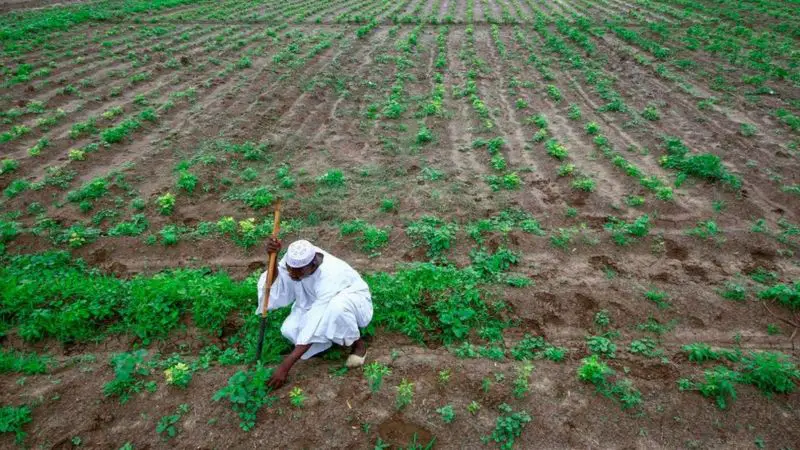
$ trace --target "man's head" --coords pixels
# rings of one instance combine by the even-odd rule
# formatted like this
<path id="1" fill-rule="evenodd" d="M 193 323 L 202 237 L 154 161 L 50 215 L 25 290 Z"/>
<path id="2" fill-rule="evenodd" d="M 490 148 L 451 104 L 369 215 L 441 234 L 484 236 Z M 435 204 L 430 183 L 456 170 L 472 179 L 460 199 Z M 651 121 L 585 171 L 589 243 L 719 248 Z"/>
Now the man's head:
<path id="1" fill-rule="evenodd" d="M 295 281 L 299 281 L 313 274 L 322 262 L 322 254 L 317 252 L 317 249 L 309 242 L 305 240 L 298 240 L 289 245 L 286 255 L 286 268 L 291 279 Z"/>

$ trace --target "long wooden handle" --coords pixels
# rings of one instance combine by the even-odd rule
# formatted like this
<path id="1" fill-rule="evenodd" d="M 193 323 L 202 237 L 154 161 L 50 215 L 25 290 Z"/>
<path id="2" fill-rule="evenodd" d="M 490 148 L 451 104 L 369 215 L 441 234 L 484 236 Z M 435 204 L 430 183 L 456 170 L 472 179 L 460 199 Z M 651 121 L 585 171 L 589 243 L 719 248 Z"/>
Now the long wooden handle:
<path id="1" fill-rule="evenodd" d="M 270 285 L 275 273 L 276 267 L 277 253 L 273 252 L 269 254 L 269 260 L 267 274 L 267 278 L 263 288 L 264 306 L 262 312 L 262 318 L 265 318 L 267 314 L 267 310 L 269 302 Z M 275 206 L 274 217 L 274 222 L 272 236 L 273 238 L 277 238 L 280 230 L 280 216 L 281 200 L 278 199 Z"/>

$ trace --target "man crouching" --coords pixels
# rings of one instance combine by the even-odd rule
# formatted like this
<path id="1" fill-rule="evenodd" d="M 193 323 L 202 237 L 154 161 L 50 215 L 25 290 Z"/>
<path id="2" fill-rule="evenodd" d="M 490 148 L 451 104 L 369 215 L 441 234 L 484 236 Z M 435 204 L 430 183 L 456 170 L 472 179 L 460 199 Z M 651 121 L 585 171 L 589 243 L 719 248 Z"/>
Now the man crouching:
<path id="1" fill-rule="evenodd" d="M 284 384 L 291 368 L 300 359 L 305 360 L 329 348 L 334 344 L 350 347 L 351 353 L 346 362 L 346 366 L 352 368 L 363 365 L 366 355 L 366 345 L 361 337 L 359 328 L 365 328 L 372 319 L 373 310 L 369 288 L 357 272 L 343 261 L 316 247 L 306 240 L 300 240 L 290 244 L 284 257 L 278 262 L 276 272 L 271 283 L 268 311 L 294 303 L 290 314 L 281 326 L 281 334 L 296 346 L 276 369 L 267 385 L 275 390 Z M 263 295 L 267 272 L 263 272 L 258 282 L 258 303 L 257 314 L 262 314 L 264 301 Z M 279 252 L 282 247 L 280 240 L 270 238 L 267 245 L 267 252 Z"/>

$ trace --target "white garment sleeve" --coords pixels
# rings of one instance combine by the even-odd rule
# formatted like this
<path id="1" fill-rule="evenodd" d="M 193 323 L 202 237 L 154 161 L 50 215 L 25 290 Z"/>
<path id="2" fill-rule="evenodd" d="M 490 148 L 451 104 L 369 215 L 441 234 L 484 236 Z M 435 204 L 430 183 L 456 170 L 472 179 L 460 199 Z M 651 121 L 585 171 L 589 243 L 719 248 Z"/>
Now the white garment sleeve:
<path id="1" fill-rule="evenodd" d="M 277 309 L 289 305 L 294 300 L 291 296 L 292 290 L 288 288 L 287 281 L 288 275 L 280 262 L 278 265 L 278 276 L 270 289 L 268 311 Z M 261 314 L 263 310 L 264 296 L 264 287 L 266 283 L 267 272 L 266 271 L 261 274 L 257 285 L 258 295 L 258 306 L 256 310 L 256 314 Z"/>

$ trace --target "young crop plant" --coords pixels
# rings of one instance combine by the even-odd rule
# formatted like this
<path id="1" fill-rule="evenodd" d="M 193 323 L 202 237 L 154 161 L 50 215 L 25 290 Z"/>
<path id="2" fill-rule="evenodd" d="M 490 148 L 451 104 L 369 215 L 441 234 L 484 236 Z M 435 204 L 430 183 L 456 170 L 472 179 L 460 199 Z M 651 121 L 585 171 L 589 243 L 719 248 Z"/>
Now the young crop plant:
<path id="1" fill-rule="evenodd" d="M 186 170 L 181 170 L 179 173 L 177 183 L 176 181 L 176 186 L 178 189 L 182 189 L 191 195 L 193 193 L 197 185 L 198 180 L 197 176 L 191 173 Z"/>
<path id="2" fill-rule="evenodd" d="M 560 102 L 563 96 L 562 95 L 561 91 L 555 86 L 551 84 L 546 86 L 547 95 L 556 103 Z"/>
<path id="3" fill-rule="evenodd" d="M 425 216 L 417 221 L 410 223 L 406 229 L 406 233 L 411 239 L 414 246 L 427 245 L 427 256 L 434 259 L 443 257 L 443 252 L 449 250 L 452 244 L 455 239 L 455 235 L 458 230 L 458 225 L 453 222 L 448 222 L 433 216 Z"/>
<path id="4" fill-rule="evenodd" d="M 439 383 L 443 385 L 444 385 L 448 384 L 451 378 L 452 374 L 451 370 L 449 369 L 444 369 L 446 370 L 439 371 L 438 374 L 437 378 Z"/>
<path id="5" fill-rule="evenodd" d="M 586 192 L 594 192 L 596 188 L 596 183 L 594 179 L 584 176 L 575 179 L 572 183 L 572 188 L 578 190 Z"/>
<path id="6" fill-rule="evenodd" d="M 712 369 L 704 371 L 704 380 L 699 382 L 693 382 L 688 379 L 684 378 L 677 380 L 679 390 L 683 391 L 690 390 L 698 390 L 705 397 L 709 397 L 714 398 L 717 404 L 720 409 L 726 409 L 730 402 L 737 397 L 735 388 L 735 384 L 740 380 L 741 376 L 738 372 L 733 371 L 723 366 L 717 366 Z"/>
<path id="7" fill-rule="evenodd" d="M 774 300 L 783 305 L 791 308 L 794 310 L 800 309 L 800 281 L 795 281 L 792 285 L 780 283 L 768 288 L 759 291 L 757 295 L 760 299 Z"/>
<path id="8" fill-rule="evenodd" d="M 754 386 L 767 395 L 792 393 L 796 389 L 795 382 L 800 381 L 800 371 L 792 361 L 790 356 L 777 352 L 758 351 L 750 352 L 742 358 L 741 365 L 742 381 Z"/>
<path id="9" fill-rule="evenodd" d="M 167 440 L 176 436 L 178 432 L 176 425 L 184 415 L 189 412 L 189 404 L 182 404 L 177 407 L 175 414 L 164 416 L 158 421 L 156 428 L 156 432 L 162 436 L 162 439 Z"/>
<path id="10" fill-rule="evenodd" d="M 68 159 L 72 161 L 82 161 L 86 159 L 86 153 L 84 150 L 78 149 L 70 149 L 68 152 Z"/>
<path id="11" fill-rule="evenodd" d="M 523 365 L 517 368 L 517 375 L 513 382 L 513 395 L 517 398 L 522 398 L 529 392 L 530 386 L 529 378 L 535 368 L 532 363 L 525 361 Z"/>
<path id="12" fill-rule="evenodd" d="M 18 407 L 10 406 L 4 406 L 0 407 L 0 433 L 14 433 L 15 437 L 15 443 L 21 446 L 27 434 L 22 430 L 23 426 L 31 421 L 31 409 L 26 404 Z"/>
<path id="13" fill-rule="evenodd" d="M 661 117 L 661 113 L 655 105 L 647 105 L 644 109 L 641 114 L 646 120 L 653 121 L 659 120 Z"/>
<path id="14" fill-rule="evenodd" d="M 550 237 L 550 241 L 553 246 L 561 249 L 565 249 L 569 246 L 572 241 L 573 237 L 579 233 L 578 229 L 574 227 L 568 228 L 559 228 L 552 233 Z"/>
<path id="15" fill-rule="evenodd" d="M 558 167 L 557 173 L 559 177 L 563 177 L 572 175 L 575 170 L 575 165 L 571 163 L 565 163 Z"/>
<path id="16" fill-rule="evenodd" d="M 143 377 L 149 376 L 151 371 L 145 363 L 144 359 L 147 354 L 147 350 L 138 350 L 133 352 L 115 354 L 111 358 L 110 363 L 114 369 L 115 378 L 104 385 L 103 392 L 106 397 L 114 396 L 119 397 L 121 404 L 124 404 L 130 399 L 131 395 L 138 393 L 144 388 L 145 383 Z"/>
<path id="17" fill-rule="evenodd" d="M 228 379 L 228 385 L 215 393 L 212 399 L 216 401 L 223 399 L 229 400 L 233 409 L 238 415 L 240 419 L 240 428 L 245 431 L 249 431 L 255 426 L 257 413 L 265 405 L 269 408 L 278 398 L 271 395 L 267 383 L 272 375 L 273 369 L 264 367 L 259 363 L 252 369 L 239 371 Z"/>
<path id="18" fill-rule="evenodd" d="M 289 396 L 291 405 L 297 408 L 303 408 L 304 402 L 308 399 L 304 392 L 299 386 L 296 386 L 289 392 Z"/>
<path id="19" fill-rule="evenodd" d="M 470 402 L 470 403 L 467 407 L 467 411 L 472 415 L 474 415 L 480 410 L 481 406 L 477 401 L 474 400 Z"/>
<path id="20" fill-rule="evenodd" d="M 383 198 L 380 203 L 380 210 L 385 213 L 388 213 L 396 211 L 397 205 L 398 202 L 396 198 Z"/>
<path id="21" fill-rule="evenodd" d="M 658 343 L 652 338 L 645 337 L 645 338 L 634 340 L 630 343 L 629 351 L 634 354 L 639 354 L 647 358 L 655 358 L 663 356 L 663 351 L 657 348 Z"/>
<path id="22" fill-rule="evenodd" d="M 525 99 L 517 99 L 515 103 L 515 107 L 518 109 L 524 109 L 528 108 L 529 104 L 528 103 Z"/>
<path id="23" fill-rule="evenodd" d="M 716 237 L 723 232 L 712 219 L 707 221 L 702 221 L 697 223 L 699 224 L 694 228 L 687 230 L 686 233 L 687 235 L 697 237 L 703 239 L 708 239 Z"/>
<path id="24" fill-rule="evenodd" d="M 50 145 L 49 140 L 45 138 L 40 138 L 35 145 L 28 149 L 28 154 L 31 156 L 36 156 L 40 155 L 42 151 Z"/>
<path id="25" fill-rule="evenodd" d="M 17 170 L 19 166 L 19 162 L 15 159 L 5 158 L 0 163 L 0 175 L 4 175 L 13 172 Z"/>
<path id="26" fill-rule="evenodd" d="M 331 188 L 337 188 L 345 186 L 346 179 L 342 171 L 338 169 L 330 169 L 324 174 L 317 178 L 317 182 L 324 186 Z"/>
<path id="27" fill-rule="evenodd" d="M 167 384 L 176 386 L 183 389 L 187 388 L 192 379 L 192 371 L 188 365 L 182 362 L 179 362 L 167 368 L 164 372 L 165 379 Z"/>
<path id="28" fill-rule="evenodd" d="M 549 155 L 559 160 L 563 160 L 568 157 L 568 152 L 566 148 L 563 144 L 559 143 L 556 139 L 550 139 L 545 143 L 545 147 Z"/>
<path id="29" fill-rule="evenodd" d="M 433 141 L 434 137 L 432 131 L 423 124 L 419 128 L 416 138 L 416 144 L 423 145 Z"/>
<path id="30" fill-rule="evenodd" d="M 346 236 L 358 234 L 357 241 L 361 249 L 367 253 L 374 254 L 380 249 L 388 244 L 389 238 L 389 231 L 386 229 L 379 228 L 371 224 L 370 225 L 359 219 L 343 223 L 340 227 L 340 232 L 342 236 Z"/>
<path id="31" fill-rule="evenodd" d="M 645 298 L 652 302 L 656 304 L 659 309 L 668 309 L 672 305 L 665 300 L 670 296 L 664 291 L 656 290 L 648 290 L 645 294 Z"/>
<path id="32" fill-rule="evenodd" d="M 599 125 L 595 122 L 590 122 L 585 125 L 585 130 L 587 134 L 592 135 L 596 135 L 598 134 L 600 130 Z"/>
<path id="33" fill-rule="evenodd" d="M 616 352 L 616 345 L 611 340 L 604 336 L 588 336 L 586 339 L 588 349 L 591 353 L 607 357 L 608 358 L 615 358 Z"/>
<path id="34" fill-rule="evenodd" d="M 167 216 L 171 215 L 174 209 L 175 203 L 175 197 L 172 193 L 168 192 L 156 198 L 156 204 L 158 208 L 161 215 Z"/>
<path id="35" fill-rule="evenodd" d="M 631 242 L 631 237 L 636 238 L 641 238 L 648 235 L 650 228 L 650 221 L 649 216 L 645 214 L 635 219 L 631 224 L 611 216 L 605 226 L 605 229 L 610 232 L 615 243 L 622 246 L 627 245 Z"/>
<path id="36" fill-rule="evenodd" d="M 500 450 L 512 450 L 515 440 L 519 438 L 524 428 L 532 419 L 529 414 L 525 411 L 514 412 L 510 405 L 503 403 L 498 408 L 502 414 L 496 419 L 495 428 L 490 436 L 482 438 L 483 442 L 493 441 L 500 444 Z"/>
<path id="37" fill-rule="evenodd" d="M 747 123 L 743 123 L 740 125 L 740 129 L 739 131 L 742 136 L 746 137 L 750 137 L 754 136 L 757 132 L 757 128 L 755 125 Z"/>
<path id="38" fill-rule="evenodd" d="M 678 175 L 675 186 L 679 186 L 690 176 L 722 182 L 735 190 L 740 190 L 742 183 L 739 177 L 730 173 L 717 156 L 709 153 L 690 155 L 690 150 L 679 138 L 666 136 L 663 145 L 667 153 L 658 160 L 662 166 L 678 171 Z"/>
<path id="39" fill-rule="evenodd" d="M 726 299 L 738 301 L 742 301 L 746 299 L 747 294 L 747 290 L 745 286 L 741 284 L 731 281 L 725 283 L 723 288 L 717 291 L 721 297 Z"/>
<path id="40" fill-rule="evenodd" d="M 580 120 L 582 116 L 582 112 L 579 106 L 578 105 L 573 103 L 572 105 L 571 103 L 569 109 L 568 114 L 568 118 L 572 120 Z"/>
<path id="41" fill-rule="evenodd" d="M 364 375 L 368 382 L 371 392 L 375 393 L 379 391 L 384 377 L 391 374 L 391 370 L 388 366 L 384 365 L 377 361 L 373 361 L 372 363 L 365 365 L 363 369 Z"/>
<path id="42" fill-rule="evenodd" d="M 48 365 L 52 359 L 46 356 L 41 356 L 36 353 L 24 353 L 11 350 L 0 349 L 0 373 L 20 373 L 26 375 L 42 374 L 47 373 Z"/>
<path id="43" fill-rule="evenodd" d="M 452 423 L 455 418 L 455 413 L 454 408 L 450 405 L 446 405 L 436 410 L 440 415 L 441 418 L 444 423 L 448 424 Z"/>
<path id="44" fill-rule="evenodd" d="M 413 383 L 404 378 L 401 382 L 396 388 L 396 409 L 401 410 L 411 403 L 413 401 L 414 389 L 415 387 Z"/>
<path id="45" fill-rule="evenodd" d="M 632 384 L 629 380 L 619 379 L 613 384 L 610 379 L 615 376 L 614 371 L 606 364 L 599 359 L 597 355 L 592 355 L 587 358 L 582 359 L 581 364 L 577 372 L 579 380 L 593 384 L 596 388 L 596 392 L 619 402 L 623 410 L 641 405 L 641 394 Z"/>

